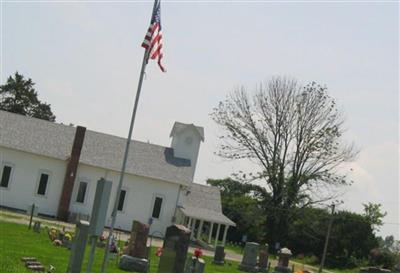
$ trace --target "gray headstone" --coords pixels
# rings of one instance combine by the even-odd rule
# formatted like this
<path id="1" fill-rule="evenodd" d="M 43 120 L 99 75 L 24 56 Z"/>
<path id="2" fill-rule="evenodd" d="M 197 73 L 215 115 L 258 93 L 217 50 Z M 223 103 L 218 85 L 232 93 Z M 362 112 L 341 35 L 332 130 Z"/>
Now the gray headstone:
<path id="1" fill-rule="evenodd" d="M 225 255 L 224 246 L 218 245 L 215 250 L 214 259 L 213 258 L 213 263 L 219 265 L 224 265 L 225 261 Z"/>
<path id="2" fill-rule="evenodd" d="M 135 272 L 147 272 L 149 264 L 147 259 L 140 258 L 134 257 L 127 255 L 123 255 L 119 263 L 119 268 L 123 270 Z"/>
<path id="3" fill-rule="evenodd" d="M 290 249 L 286 248 L 282 248 L 280 251 L 278 256 L 279 256 L 278 264 L 274 269 L 274 273 L 290 273 L 292 270 L 288 267 L 289 263 L 289 260 L 292 255 L 292 253 Z"/>
<path id="4" fill-rule="evenodd" d="M 244 249 L 244 252 L 241 264 L 239 266 L 239 270 L 249 272 L 258 272 L 257 260 L 259 248 L 259 244 L 254 242 L 247 242 Z"/>
<path id="5" fill-rule="evenodd" d="M 85 248 L 87 244 L 88 235 L 89 227 L 89 222 L 81 220 L 76 224 L 76 229 L 74 239 L 72 244 L 71 253 L 68 269 L 67 273 L 80 273 L 81 271 L 83 260 L 84 258 Z"/>
<path id="6" fill-rule="evenodd" d="M 205 261 L 203 259 L 199 258 L 199 260 L 198 258 L 195 264 L 195 273 L 203 273 L 205 269 Z"/>
<path id="7" fill-rule="evenodd" d="M 175 224 L 167 228 L 163 246 L 163 253 L 160 259 L 158 270 L 158 273 L 183 273 L 184 271 L 187 254 L 190 240 L 190 230 L 183 226 Z"/>
<path id="8" fill-rule="evenodd" d="M 112 183 L 111 181 L 107 181 L 103 178 L 97 181 L 94 201 L 92 206 L 92 210 L 90 218 L 90 224 L 89 233 L 90 235 L 101 236 L 103 232 L 106 219 L 107 210 L 109 202 L 110 195 L 111 193 Z"/>
<path id="9" fill-rule="evenodd" d="M 199 258 L 197 258 L 193 256 L 194 257 L 189 258 L 186 263 L 185 270 L 184 272 L 187 273 L 203 273 L 205 269 L 205 262 L 203 259 Z"/>

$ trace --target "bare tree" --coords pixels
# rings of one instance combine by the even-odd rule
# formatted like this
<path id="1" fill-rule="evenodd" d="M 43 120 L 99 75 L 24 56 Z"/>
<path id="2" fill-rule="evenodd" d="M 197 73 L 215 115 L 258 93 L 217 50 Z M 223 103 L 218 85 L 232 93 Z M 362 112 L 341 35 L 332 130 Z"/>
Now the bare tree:
<path id="1" fill-rule="evenodd" d="M 346 177 L 336 170 L 342 163 L 353 160 L 357 152 L 352 145 L 344 145 L 341 140 L 343 131 L 343 117 L 336 107 L 334 99 L 328 96 L 327 89 L 313 82 L 303 87 L 298 84 L 296 80 L 281 77 L 277 77 L 266 83 L 259 86 L 254 95 L 250 95 L 243 87 L 236 90 L 224 101 L 219 103 L 211 115 L 214 121 L 224 129 L 224 133 L 221 137 L 222 143 L 218 153 L 222 157 L 230 159 L 250 159 L 259 167 L 258 172 L 247 175 L 251 181 L 258 180 L 263 182 L 269 194 L 265 198 L 266 217 L 267 227 L 266 234 L 270 243 L 278 241 L 285 242 L 290 212 L 297 208 L 328 200 L 332 197 L 330 187 L 347 184 Z"/>

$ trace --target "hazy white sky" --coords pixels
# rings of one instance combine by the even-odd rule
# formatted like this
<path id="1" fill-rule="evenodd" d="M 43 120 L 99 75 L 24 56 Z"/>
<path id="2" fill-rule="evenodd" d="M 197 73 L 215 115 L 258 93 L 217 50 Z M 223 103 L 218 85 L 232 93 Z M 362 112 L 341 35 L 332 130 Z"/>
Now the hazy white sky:
<path id="1" fill-rule="evenodd" d="M 248 163 L 228 162 L 215 156 L 219 131 L 209 116 L 212 109 L 235 87 L 242 84 L 251 89 L 258 83 L 275 75 L 295 76 L 302 83 L 314 81 L 327 86 L 330 92 L 346 115 L 347 140 L 355 142 L 362 151 L 352 166 L 355 170 L 351 176 L 355 183 L 344 191 L 342 208 L 360 212 L 364 202 L 380 202 L 388 213 L 381 234 L 392 234 L 399 238 L 399 157 L 398 32 L 398 3 L 284 2 L 239 2 L 165 1 L 162 6 L 162 17 L 166 74 L 161 73 L 155 63 L 150 63 L 144 83 L 133 138 L 169 146 L 169 133 L 174 121 L 193 123 L 205 127 L 206 140 L 202 146 L 195 180 L 203 184 L 206 178 L 222 178 L 241 168 L 252 168 Z M 17 71 L 34 80 L 41 99 L 51 104 L 59 122 L 86 126 L 90 129 L 126 137 L 143 53 L 140 45 L 148 26 L 152 2 L 99 2 L 1 1 L 1 83 L 5 82 L 7 76 Z"/>

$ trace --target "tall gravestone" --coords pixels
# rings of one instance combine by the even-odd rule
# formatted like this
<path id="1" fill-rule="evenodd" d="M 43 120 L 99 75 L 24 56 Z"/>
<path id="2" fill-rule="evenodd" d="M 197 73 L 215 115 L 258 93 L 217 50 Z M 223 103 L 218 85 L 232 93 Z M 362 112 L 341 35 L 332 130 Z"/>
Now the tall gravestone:
<path id="1" fill-rule="evenodd" d="M 147 242 L 149 231 L 149 225 L 141 223 L 141 222 L 134 220 L 132 224 L 132 226 L 129 243 L 128 246 L 128 255 L 133 257 L 142 258 L 147 258 Z"/>
<path id="2" fill-rule="evenodd" d="M 286 248 L 282 248 L 279 253 L 279 257 L 278 264 L 274 269 L 274 273 L 291 273 L 292 270 L 288 267 L 289 265 L 289 260 L 292 255 L 292 253 L 290 249 Z"/>
<path id="3" fill-rule="evenodd" d="M 262 272 L 267 272 L 268 268 L 268 249 L 269 245 L 267 244 L 260 246 L 259 257 L 259 270 Z"/>
<path id="4" fill-rule="evenodd" d="M 224 246 L 218 245 L 215 250 L 214 256 L 213 263 L 219 265 L 224 265 L 225 261 L 225 255 Z"/>
<path id="5" fill-rule="evenodd" d="M 89 226 L 89 222 L 81 220 L 76 224 L 76 227 L 75 236 L 72 244 L 71 253 L 68 269 L 67 273 L 80 273 L 81 271 L 84 255 L 88 237 Z"/>
<path id="6" fill-rule="evenodd" d="M 163 253 L 160 259 L 158 269 L 158 273 L 183 273 L 184 271 L 190 239 L 190 230 L 184 226 L 175 224 L 167 228 L 163 245 Z"/>
<path id="7" fill-rule="evenodd" d="M 241 264 L 239 266 L 239 270 L 247 272 L 258 272 L 257 259 L 259 248 L 259 244 L 254 242 L 247 242 L 244 249 L 244 252 Z"/>

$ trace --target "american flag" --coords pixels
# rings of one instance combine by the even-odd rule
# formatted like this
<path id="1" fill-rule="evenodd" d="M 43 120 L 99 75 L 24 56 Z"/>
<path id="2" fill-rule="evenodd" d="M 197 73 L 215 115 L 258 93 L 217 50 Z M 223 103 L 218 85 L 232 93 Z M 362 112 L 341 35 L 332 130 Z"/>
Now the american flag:
<path id="1" fill-rule="evenodd" d="M 148 58 L 153 59 L 153 60 L 157 59 L 160 68 L 163 72 L 167 72 L 161 63 L 163 56 L 162 48 L 163 46 L 162 41 L 161 20 L 160 5 L 160 1 L 157 2 L 151 22 L 143 42 L 142 47 L 148 51 Z"/>

